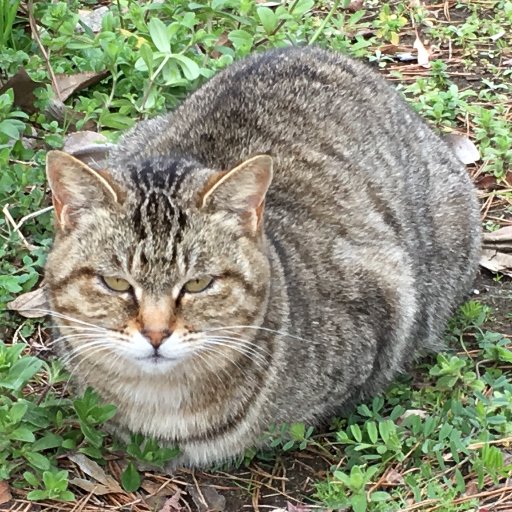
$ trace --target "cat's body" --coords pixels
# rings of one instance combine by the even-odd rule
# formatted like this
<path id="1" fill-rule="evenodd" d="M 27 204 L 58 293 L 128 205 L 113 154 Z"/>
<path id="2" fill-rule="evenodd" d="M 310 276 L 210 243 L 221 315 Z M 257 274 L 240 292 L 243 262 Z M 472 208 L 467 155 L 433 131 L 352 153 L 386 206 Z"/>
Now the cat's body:
<path id="1" fill-rule="evenodd" d="M 282 50 L 254 56 L 217 75 L 168 116 L 144 122 L 127 135 L 110 157 L 108 184 L 95 200 L 89 181 L 78 194 L 94 204 L 74 200 L 57 239 L 46 269 L 52 307 L 58 312 L 116 332 L 114 343 L 101 345 L 104 351 L 88 358 L 79 338 L 66 340 L 62 352 L 84 358 L 77 373 L 81 383 L 93 386 L 106 400 L 118 405 L 117 421 L 123 426 L 180 445 L 183 463 L 199 465 L 229 458 L 257 443 L 270 424 L 299 421 L 314 425 L 344 411 L 356 401 L 380 391 L 419 353 L 438 348 L 449 315 L 470 289 L 476 269 L 479 247 L 479 216 L 474 191 L 466 173 L 445 144 L 406 106 L 395 91 L 366 67 L 344 57 L 309 48 Z M 102 292 L 96 273 L 129 281 L 133 294 Z M 55 178 L 54 193 L 63 204 L 72 187 L 79 188 L 74 177 Z M 215 276 L 204 291 L 183 294 L 183 283 L 191 279 L 202 286 L 199 276 Z M 161 353 L 177 359 L 164 363 L 146 358 L 146 345 L 155 340 Z M 201 332 L 212 337 L 206 350 L 181 353 L 180 342 L 201 344 Z M 265 192 L 272 174 L 268 157 L 241 163 L 262 153 L 273 157 L 273 181 Z M 56 168 L 68 165 L 62 160 L 48 165 Z M 242 171 L 220 174 L 241 164 Z M 61 331 L 66 336 L 76 331 L 62 326 Z M 236 205 L 228 198 L 241 192 Z"/>

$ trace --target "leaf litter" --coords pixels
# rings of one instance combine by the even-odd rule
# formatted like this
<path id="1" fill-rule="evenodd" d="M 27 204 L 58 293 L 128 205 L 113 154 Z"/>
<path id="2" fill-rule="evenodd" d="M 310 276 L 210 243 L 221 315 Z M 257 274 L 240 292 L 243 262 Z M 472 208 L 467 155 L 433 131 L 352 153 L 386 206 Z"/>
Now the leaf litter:
<path id="1" fill-rule="evenodd" d="M 85 479 L 77 478 L 69 481 L 89 492 L 99 495 L 113 493 L 125 493 L 115 478 L 106 474 L 105 470 L 97 463 L 85 455 L 80 453 L 76 453 L 68 456 L 68 459 L 76 464 L 82 471 L 82 472 L 96 480 L 99 484 Z"/>
<path id="2" fill-rule="evenodd" d="M 494 273 L 500 273 L 512 278 L 512 225 L 497 229 L 499 230 L 483 234 L 482 241 L 482 253 L 480 263 L 481 266 Z"/>

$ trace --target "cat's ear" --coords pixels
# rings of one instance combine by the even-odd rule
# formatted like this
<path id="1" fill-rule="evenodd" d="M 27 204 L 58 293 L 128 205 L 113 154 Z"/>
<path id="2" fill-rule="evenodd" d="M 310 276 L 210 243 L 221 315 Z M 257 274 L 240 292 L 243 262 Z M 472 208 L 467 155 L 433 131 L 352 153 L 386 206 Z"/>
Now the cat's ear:
<path id="1" fill-rule="evenodd" d="M 218 175 L 202 194 L 202 207 L 211 207 L 215 209 L 228 211 L 239 215 L 245 226 L 252 234 L 256 233 L 261 225 L 263 214 L 265 196 L 272 180 L 273 172 L 273 162 L 271 157 L 267 155 L 259 155 L 251 158 L 226 173 Z"/>
<path id="2" fill-rule="evenodd" d="M 53 150 L 48 152 L 46 162 L 46 174 L 52 193 L 52 199 L 58 226 L 63 230 L 71 229 L 74 225 L 77 217 L 81 212 L 96 207 L 114 205 L 122 202 L 123 194 L 120 188 L 106 171 L 93 169 L 82 161 L 62 151 Z"/>

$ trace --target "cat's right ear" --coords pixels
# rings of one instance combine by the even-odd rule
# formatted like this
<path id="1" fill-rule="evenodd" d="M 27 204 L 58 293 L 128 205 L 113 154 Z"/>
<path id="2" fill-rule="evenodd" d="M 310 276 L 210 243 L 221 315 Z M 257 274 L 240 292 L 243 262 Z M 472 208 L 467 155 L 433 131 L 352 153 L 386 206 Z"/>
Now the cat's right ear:
<path id="1" fill-rule="evenodd" d="M 214 208 L 231 212 L 238 216 L 246 230 L 252 234 L 257 233 L 261 229 L 265 197 L 273 177 L 273 161 L 271 156 L 263 154 L 252 157 L 226 173 L 219 173 L 203 192 L 202 203 L 203 208 L 210 206 Z"/>
<path id="2" fill-rule="evenodd" d="M 124 196 L 121 189 L 106 171 L 93 169 L 80 160 L 62 151 L 54 150 L 48 152 L 46 160 L 46 174 L 52 193 L 52 197 L 57 223 L 60 229 L 64 231 L 71 229 L 75 224 L 77 216 L 81 213 L 92 208 L 102 206 L 106 207 L 122 202 Z"/>

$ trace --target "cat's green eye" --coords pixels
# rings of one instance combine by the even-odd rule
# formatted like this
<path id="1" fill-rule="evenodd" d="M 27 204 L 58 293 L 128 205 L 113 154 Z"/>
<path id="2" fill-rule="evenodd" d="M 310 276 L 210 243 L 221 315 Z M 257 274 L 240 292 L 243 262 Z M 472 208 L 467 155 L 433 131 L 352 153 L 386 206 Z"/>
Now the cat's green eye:
<path id="1" fill-rule="evenodd" d="M 199 293 L 203 291 L 210 286 L 213 281 L 212 277 L 206 276 L 208 277 L 204 277 L 188 281 L 184 286 L 184 291 L 188 293 Z"/>
<path id="2" fill-rule="evenodd" d="M 126 292 L 130 290 L 131 286 L 128 281 L 124 279 L 115 277 L 103 276 L 101 278 L 105 285 L 110 289 L 117 292 Z"/>

